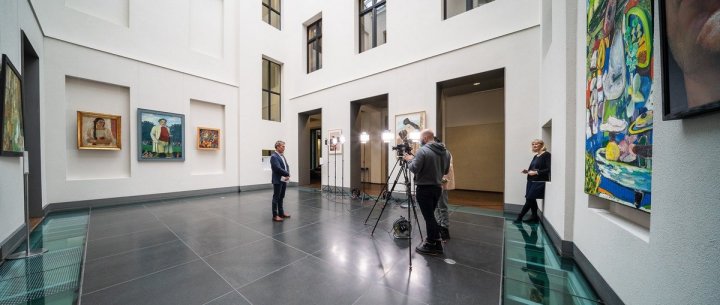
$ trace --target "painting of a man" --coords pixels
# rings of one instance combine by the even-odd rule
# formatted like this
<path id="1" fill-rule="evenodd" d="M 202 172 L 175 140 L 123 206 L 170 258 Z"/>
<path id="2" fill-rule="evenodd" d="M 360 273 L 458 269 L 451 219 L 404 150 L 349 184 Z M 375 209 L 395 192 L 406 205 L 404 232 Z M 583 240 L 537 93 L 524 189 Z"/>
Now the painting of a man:
<path id="1" fill-rule="evenodd" d="M 172 152 L 170 143 L 172 135 L 167 125 L 167 120 L 163 118 L 158 120 L 159 125 L 154 126 L 151 130 L 150 135 L 153 142 L 153 146 L 152 151 L 156 157 L 160 157 L 161 153 L 165 158 L 172 158 Z"/>
<path id="2" fill-rule="evenodd" d="M 142 109 L 138 109 L 139 122 L 139 126 L 138 130 L 139 134 L 139 160 L 184 160 L 184 115 Z"/>

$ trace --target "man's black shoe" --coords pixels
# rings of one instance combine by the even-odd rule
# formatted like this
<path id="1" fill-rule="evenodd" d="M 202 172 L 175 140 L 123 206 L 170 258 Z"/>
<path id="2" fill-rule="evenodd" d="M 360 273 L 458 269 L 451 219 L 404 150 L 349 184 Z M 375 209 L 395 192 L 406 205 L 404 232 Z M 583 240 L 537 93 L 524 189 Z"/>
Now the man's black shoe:
<path id="1" fill-rule="evenodd" d="M 433 244 L 427 242 L 423 242 L 423 244 L 419 246 L 416 247 L 416 252 L 417 252 L 424 255 L 429 255 L 438 256 L 443 255 L 443 248 L 440 242 L 437 242 Z"/>
<path id="2" fill-rule="evenodd" d="M 445 241 L 450 239 L 449 229 L 445 227 L 441 227 L 439 229 L 441 238 L 444 242 Z"/>

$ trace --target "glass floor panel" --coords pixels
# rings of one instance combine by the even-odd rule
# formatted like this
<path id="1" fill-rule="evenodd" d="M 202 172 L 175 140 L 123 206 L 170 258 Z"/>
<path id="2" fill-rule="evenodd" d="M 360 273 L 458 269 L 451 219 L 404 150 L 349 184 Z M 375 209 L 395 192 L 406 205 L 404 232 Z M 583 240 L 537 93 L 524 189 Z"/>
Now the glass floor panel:
<path id="1" fill-rule="evenodd" d="M 75 304 L 77 300 L 88 219 L 88 214 L 87 210 L 49 214 L 43 221 L 31 234 L 30 239 L 31 249 L 44 248 L 49 251 L 43 255 L 25 259 L 4 261 L 0 266 L 0 305 L 31 304 L 50 304 L 54 305 Z M 23 243 L 15 252 L 21 252 L 25 250 L 27 244 Z"/>
<path id="2" fill-rule="evenodd" d="M 571 304 L 586 305 L 603 304 L 578 267 L 571 259 L 563 258 L 558 255 L 543 227 L 538 223 L 524 223 L 517 225 L 513 223 L 515 215 L 506 215 L 498 211 L 473 207 L 466 207 L 451 204 L 448 209 L 452 212 L 460 212 L 485 215 L 505 218 L 504 234 L 503 269 L 503 304 Z"/>

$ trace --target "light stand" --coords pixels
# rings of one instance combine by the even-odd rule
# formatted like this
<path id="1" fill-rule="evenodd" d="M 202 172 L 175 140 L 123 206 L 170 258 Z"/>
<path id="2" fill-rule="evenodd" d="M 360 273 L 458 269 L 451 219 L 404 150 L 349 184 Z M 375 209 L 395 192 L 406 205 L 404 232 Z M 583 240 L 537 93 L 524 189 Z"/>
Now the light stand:
<path id="1" fill-rule="evenodd" d="M 341 200 L 345 201 L 344 200 L 345 191 L 344 188 L 344 150 L 345 136 L 341 134 L 338 138 L 338 142 L 340 146 L 341 146 L 343 150 L 341 156 L 341 186 L 340 190 L 341 194 Z"/>
<path id="2" fill-rule="evenodd" d="M 366 169 L 365 161 L 367 157 L 366 154 L 366 145 L 369 140 L 369 135 L 367 132 L 363 131 L 360 135 L 360 142 L 363 148 L 362 168 L 363 176 L 362 174 L 363 179 L 361 179 L 362 196 L 361 200 L 364 204 L 365 196 L 366 198 L 365 185 L 366 181 L 362 180 L 367 180 L 368 172 L 367 167 Z"/>
<path id="3" fill-rule="evenodd" d="M 23 155 L 23 164 L 24 186 L 24 208 L 25 216 L 26 238 L 26 248 L 24 252 L 15 253 L 11 255 L 6 258 L 8 260 L 15 260 L 29 258 L 42 255 L 49 250 L 43 248 L 35 249 L 31 249 L 31 242 L 30 237 L 31 225 L 29 219 L 29 204 L 28 187 L 29 165 L 29 161 L 28 152 L 24 150 Z"/>
<path id="4" fill-rule="evenodd" d="M 331 139 L 331 145 L 333 145 L 334 149 L 334 171 L 335 169 L 334 176 L 334 183 L 333 192 L 335 196 L 334 196 L 336 201 L 337 197 L 337 151 L 337 147 L 334 145 L 337 145 L 337 138 L 333 137 Z"/>
<path id="5" fill-rule="evenodd" d="M 324 140 L 326 148 L 326 153 L 324 157 L 326 165 L 325 168 L 327 178 L 325 187 L 323 187 L 323 191 L 327 193 L 328 192 L 330 191 L 329 169 L 330 158 L 329 157 L 329 141 L 327 138 Z"/>

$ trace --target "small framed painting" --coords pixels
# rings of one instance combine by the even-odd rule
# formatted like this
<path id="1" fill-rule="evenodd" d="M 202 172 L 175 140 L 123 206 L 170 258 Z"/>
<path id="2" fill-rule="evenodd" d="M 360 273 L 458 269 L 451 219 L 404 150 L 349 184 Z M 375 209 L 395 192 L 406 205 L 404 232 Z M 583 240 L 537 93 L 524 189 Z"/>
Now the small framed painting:
<path id="1" fill-rule="evenodd" d="M 329 146 L 329 154 L 342 154 L 343 150 L 343 143 L 340 143 L 340 137 L 342 134 L 342 130 L 340 129 L 335 129 L 333 130 L 329 130 L 328 133 L 328 141 L 327 145 Z"/>
<path id="2" fill-rule="evenodd" d="M 203 127 L 197 127 L 197 149 L 202 150 L 220 150 L 220 129 L 215 128 Z"/>
<path id="3" fill-rule="evenodd" d="M 89 112 L 77 111 L 77 145 L 78 149 L 98 150 L 121 150 L 121 116 L 117 115 L 105 114 Z"/>

